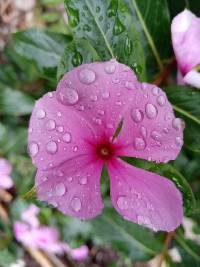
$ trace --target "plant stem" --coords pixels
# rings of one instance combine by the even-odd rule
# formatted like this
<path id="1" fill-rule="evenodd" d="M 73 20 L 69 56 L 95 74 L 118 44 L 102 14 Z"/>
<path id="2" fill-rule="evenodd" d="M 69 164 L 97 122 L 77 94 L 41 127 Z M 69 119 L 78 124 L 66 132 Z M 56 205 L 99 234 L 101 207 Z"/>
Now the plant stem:
<path id="1" fill-rule="evenodd" d="M 167 255 L 168 251 L 168 249 L 173 238 L 175 234 L 175 231 L 174 231 L 167 233 L 164 243 L 162 252 L 160 258 L 159 263 L 158 261 L 158 266 L 156 267 L 161 267 L 163 262 L 165 259 Z"/>
<path id="2" fill-rule="evenodd" d="M 169 76 L 176 65 L 176 62 L 174 57 L 169 64 L 161 71 L 159 75 L 153 83 L 154 84 L 158 86 L 161 86 Z"/>

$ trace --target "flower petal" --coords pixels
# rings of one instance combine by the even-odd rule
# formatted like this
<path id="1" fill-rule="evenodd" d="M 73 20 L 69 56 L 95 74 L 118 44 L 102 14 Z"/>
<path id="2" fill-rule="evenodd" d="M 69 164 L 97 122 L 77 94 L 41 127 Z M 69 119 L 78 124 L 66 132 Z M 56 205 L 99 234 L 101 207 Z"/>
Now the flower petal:
<path id="1" fill-rule="evenodd" d="M 200 88 L 200 72 L 199 72 L 196 70 L 192 70 L 190 71 L 184 76 L 183 81 L 187 84 L 188 84 L 197 88 Z"/>
<path id="2" fill-rule="evenodd" d="M 120 148 L 117 153 L 121 156 L 130 156 L 160 162 L 166 162 L 175 159 L 180 151 L 183 143 L 183 132 L 184 124 L 181 119 L 175 118 L 171 105 L 168 101 L 166 94 L 159 88 L 151 84 L 143 83 L 137 92 L 136 98 L 132 101 L 131 106 L 123 120 L 123 127 L 116 141 Z"/>
<path id="3" fill-rule="evenodd" d="M 200 55 L 199 51 L 200 43 L 200 19 L 196 17 L 193 13 L 187 10 L 185 10 L 179 14 L 173 19 L 171 28 L 172 34 L 172 39 L 173 47 L 179 67 L 183 75 L 184 75 L 199 64 L 200 64 Z"/>
<path id="4" fill-rule="evenodd" d="M 12 167 L 8 160 L 4 159 L 5 158 L 0 158 L 0 174 L 9 175 L 11 172 L 12 171 Z"/>
<path id="5" fill-rule="evenodd" d="M 171 231 L 178 227 L 182 221 L 183 215 L 182 198 L 180 193 L 173 183 L 169 180 L 154 173 L 148 172 L 142 169 L 135 168 L 119 159 L 114 159 L 108 166 L 108 170 L 110 178 L 111 188 L 111 197 L 112 203 L 116 210 L 126 219 L 147 227 L 156 231 L 160 230 L 165 231 Z"/>
<path id="6" fill-rule="evenodd" d="M 1 175 L 0 173 L 0 188 L 5 189 L 9 189 L 13 186 L 13 182 L 11 177 L 7 175 Z"/>
<path id="7" fill-rule="evenodd" d="M 95 161 L 89 156 L 81 156 L 71 160 L 67 161 L 58 167 L 52 170 L 46 171 L 38 171 L 36 178 L 36 184 L 37 192 L 39 199 L 47 202 L 57 208 L 62 212 L 67 215 L 73 216 L 82 219 L 87 219 L 92 218 L 100 214 L 103 207 L 100 191 L 100 180 L 103 163 L 102 161 Z"/>
<path id="8" fill-rule="evenodd" d="M 87 154 L 88 150 L 91 147 L 87 144 L 87 140 L 93 136 L 92 129 L 83 118 L 80 118 L 76 111 L 70 110 L 58 102 L 55 96 L 55 92 L 45 94 L 41 99 L 36 102 L 30 121 L 29 130 L 29 152 L 35 165 L 43 170 L 52 168 L 67 160 L 82 154 Z"/>
<path id="9" fill-rule="evenodd" d="M 70 110 L 77 110 L 81 116 L 96 128 L 96 134 L 102 136 L 102 134 L 110 138 L 114 133 L 122 117 L 130 102 L 134 97 L 138 84 L 137 78 L 132 70 L 128 66 L 119 63 L 114 59 L 106 62 L 97 62 L 89 64 L 84 64 L 68 72 L 59 83 L 56 91 L 58 100 L 63 104 L 63 107 L 70 108 Z"/>
<path id="10" fill-rule="evenodd" d="M 40 210 L 36 205 L 32 204 L 30 207 L 23 212 L 22 211 L 21 218 L 21 219 L 32 227 L 38 227 L 40 223 L 39 222 L 37 215 L 38 215 Z"/>

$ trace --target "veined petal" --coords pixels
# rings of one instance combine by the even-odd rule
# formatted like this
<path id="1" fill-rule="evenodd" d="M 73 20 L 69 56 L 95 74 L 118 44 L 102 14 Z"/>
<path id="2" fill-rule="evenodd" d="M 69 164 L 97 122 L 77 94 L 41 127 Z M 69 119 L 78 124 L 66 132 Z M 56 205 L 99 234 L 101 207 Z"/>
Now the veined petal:
<path id="1" fill-rule="evenodd" d="M 119 159 L 114 159 L 112 162 L 108 163 L 108 169 L 111 187 L 110 191 L 112 203 L 114 207 L 124 218 L 133 222 L 147 227 L 156 231 L 172 231 L 179 226 L 182 220 L 183 216 L 182 196 L 174 184 L 169 180 L 154 173 L 148 172 L 142 169 L 136 168 L 126 163 Z"/>

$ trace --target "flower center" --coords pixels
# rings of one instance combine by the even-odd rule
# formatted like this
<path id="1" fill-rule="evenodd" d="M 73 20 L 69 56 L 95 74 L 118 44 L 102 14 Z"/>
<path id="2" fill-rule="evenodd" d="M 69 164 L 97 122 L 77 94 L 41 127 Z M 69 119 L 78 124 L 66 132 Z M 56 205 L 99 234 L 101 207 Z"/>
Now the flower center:
<path id="1" fill-rule="evenodd" d="M 96 152 L 99 158 L 100 157 L 102 159 L 106 160 L 110 159 L 113 155 L 114 153 L 112 145 L 109 143 L 101 143 L 103 144 L 98 144 L 96 148 Z"/>

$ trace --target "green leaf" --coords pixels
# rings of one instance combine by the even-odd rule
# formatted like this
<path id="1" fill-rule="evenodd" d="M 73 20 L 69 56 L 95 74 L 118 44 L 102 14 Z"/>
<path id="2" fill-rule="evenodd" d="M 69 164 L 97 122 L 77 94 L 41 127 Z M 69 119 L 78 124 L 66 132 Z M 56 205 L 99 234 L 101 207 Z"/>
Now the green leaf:
<path id="1" fill-rule="evenodd" d="M 200 130 L 200 91 L 190 88 L 192 87 L 176 86 L 170 86 L 165 88 L 165 91 L 167 95 L 169 100 L 172 104 L 175 112 L 176 112 L 177 116 L 181 117 L 185 121 L 186 125 L 184 133 L 184 145 L 189 149 L 196 152 L 200 153 L 200 140 L 199 136 Z"/>
<path id="2" fill-rule="evenodd" d="M 19 64 L 22 69 L 27 72 L 27 68 L 31 68 L 33 72 L 37 72 L 43 77 L 55 81 L 56 79 L 57 66 L 61 59 L 62 54 L 63 54 L 66 43 L 71 42 L 71 37 L 63 34 L 55 33 L 44 30 L 38 29 L 29 29 L 24 31 L 18 32 L 13 35 L 8 52 L 17 64 Z M 23 62 L 25 62 L 25 69 L 23 66 Z"/>
<path id="3" fill-rule="evenodd" d="M 62 56 L 60 63 L 58 66 L 57 76 L 57 80 L 60 80 L 64 73 L 83 63 L 88 63 L 101 60 L 100 59 L 100 58 L 96 51 L 86 39 L 82 39 L 78 40 L 74 40 L 66 45 L 64 53 Z"/>
<path id="4" fill-rule="evenodd" d="M 142 37 L 142 42 L 145 52 L 146 56 L 147 68 L 149 74 L 149 78 L 152 80 L 154 76 L 158 71 L 163 69 L 164 65 L 163 60 L 171 58 L 171 51 L 170 28 L 170 19 L 168 7 L 167 0 L 125 0 L 130 8 L 134 25 L 137 25 L 137 30 L 141 33 Z"/>
<path id="5" fill-rule="evenodd" d="M 169 164 L 162 164 L 164 163 L 159 164 L 139 159 L 131 158 L 124 158 L 127 162 L 137 167 L 145 169 L 151 172 L 154 172 L 162 176 L 166 177 L 174 182 L 177 187 L 181 192 L 183 197 L 185 212 L 187 214 L 191 213 L 193 208 L 195 207 L 195 198 L 192 190 L 189 184 L 184 176 L 176 169 L 171 165 Z"/>
<path id="6" fill-rule="evenodd" d="M 19 91 L 11 89 L 7 87 L 5 88 L 0 87 L 0 113 L 4 114 L 5 115 L 18 116 L 30 114 L 32 110 L 34 103 L 34 99 L 29 96 L 29 95 Z"/>
<path id="7" fill-rule="evenodd" d="M 150 259 L 161 251 L 162 247 L 161 243 L 159 241 L 152 232 L 136 224 L 126 221 L 120 216 L 115 212 L 113 208 L 106 208 L 101 216 L 96 219 L 91 221 L 91 225 L 93 226 L 94 234 L 98 237 L 101 242 L 112 245 L 116 249 L 123 253 L 127 256 L 134 261 L 144 261 Z"/>
<path id="8" fill-rule="evenodd" d="M 127 5 L 121 0 L 107 0 L 103 1 L 99 0 L 94 1 L 90 0 L 80 0 L 76 1 L 70 0 L 65 0 L 66 9 L 69 16 L 69 20 L 72 31 L 78 39 L 87 38 L 90 42 L 92 46 L 96 49 L 102 60 L 107 60 L 116 57 L 119 61 L 128 65 L 135 69 L 141 80 L 145 78 L 145 62 L 140 37 L 134 25 Z"/>

